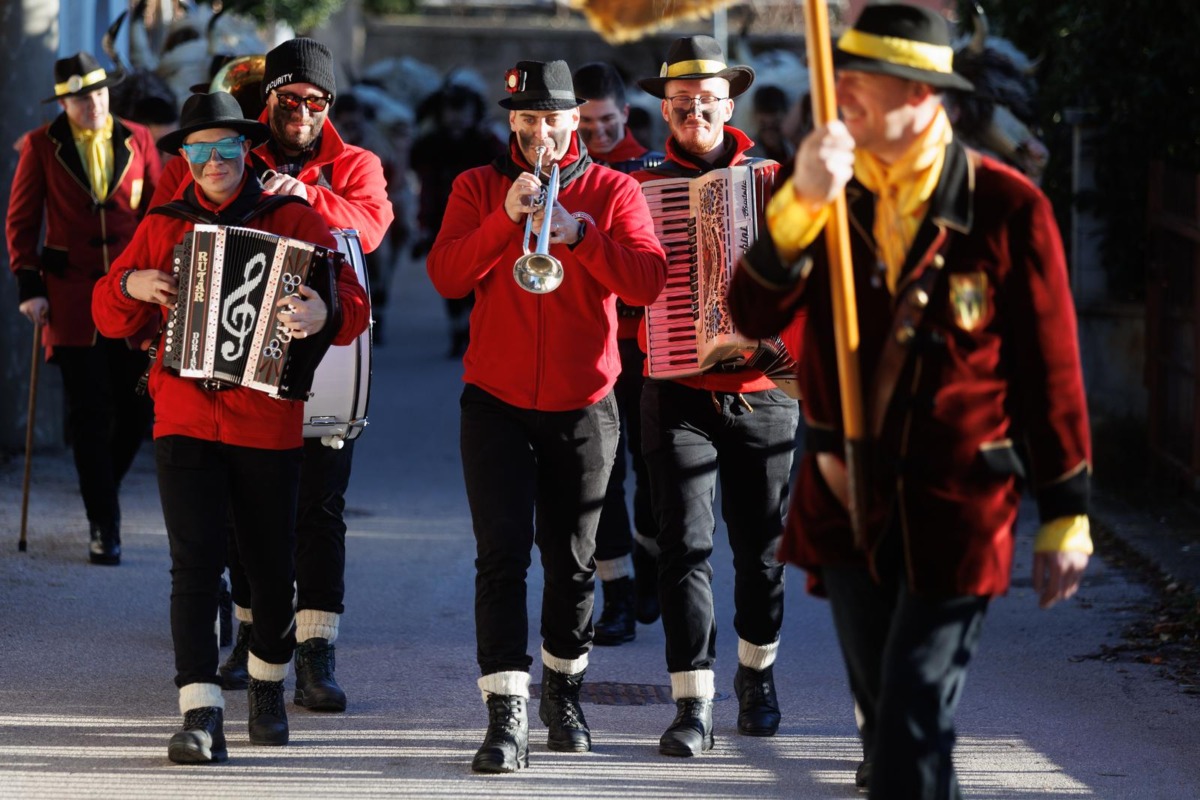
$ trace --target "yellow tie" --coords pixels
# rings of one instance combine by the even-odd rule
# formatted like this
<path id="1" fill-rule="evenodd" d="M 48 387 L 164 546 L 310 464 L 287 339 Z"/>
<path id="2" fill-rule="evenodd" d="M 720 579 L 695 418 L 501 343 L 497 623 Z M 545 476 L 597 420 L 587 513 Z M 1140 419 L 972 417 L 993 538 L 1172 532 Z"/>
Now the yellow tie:
<path id="1" fill-rule="evenodd" d="M 917 138 L 901 157 L 891 164 L 885 164 L 863 150 L 856 151 L 855 176 L 876 198 L 874 235 L 878 258 L 886 268 L 886 278 L 889 291 L 894 294 L 907 253 L 926 212 L 929 199 L 937 185 L 944 161 L 945 148 L 952 140 L 952 129 L 944 110 L 939 108 L 933 121 Z"/>
<path id="2" fill-rule="evenodd" d="M 112 142 L 113 120 L 110 115 L 102 129 L 84 129 L 71 126 L 78 150 L 82 159 L 94 193 L 99 202 L 107 199 L 112 171 Z"/>

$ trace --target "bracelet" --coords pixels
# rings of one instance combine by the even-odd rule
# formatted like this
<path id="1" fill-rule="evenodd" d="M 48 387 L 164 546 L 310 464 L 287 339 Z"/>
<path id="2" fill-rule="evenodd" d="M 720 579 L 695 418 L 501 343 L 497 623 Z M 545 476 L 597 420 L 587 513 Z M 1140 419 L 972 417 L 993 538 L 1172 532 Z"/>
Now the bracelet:
<path id="1" fill-rule="evenodd" d="M 576 241 L 568 246 L 568 249 L 573 250 L 582 242 L 587 229 L 587 226 L 584 220 L 580 219 L 578 222 L 577 233 L 577 237 Z"/>
<path id="2" fill-rule="evenodd" d="M 130 268 L 123 273 L 120 279 L 119 286 L 121 294 L 127 299 L 136 300 L 129 291 L 127 285 L 129 278 L 136 270 L 135 268 Z"/>

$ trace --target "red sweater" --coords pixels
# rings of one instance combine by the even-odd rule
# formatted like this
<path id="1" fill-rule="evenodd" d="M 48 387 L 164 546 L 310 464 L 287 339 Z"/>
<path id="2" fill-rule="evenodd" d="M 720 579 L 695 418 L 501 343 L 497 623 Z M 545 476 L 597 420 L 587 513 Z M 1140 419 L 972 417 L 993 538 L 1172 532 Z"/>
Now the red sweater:
<path id="1" fill-rule="evenodd" d="M 161 355 L 152 367 L 149 386 L 155 407 L 154 436 L 181 435 L 228 444 L 272 450 L 301 447 L 303 402 L 275 399 L 260 391 L 239 387 L 215 392 L 203 390 L 197 382 L 163 369 Z M 169 309 L 122 296 L 119 280 L 127 268 L 172 270 L 173 248 L 194 225 L 188 221 L 158 214 L 146 216 L 133 239 L 107 275 L 97 283 L 92 299 L 92 312 L 100 332 L 109 337 L 129 336 L 158 314 L 165 318 Z M 286 204 L 251 220 L 246 226 L 333 248 L 337 245 L 321 215 L 301 203 Z M 366 328 L 368 317 L 367 298 L 352 269 L 343 263 L 337 283 L 343 323 L 334 339 L 334 345 L 348 344 Z M 200 203 L 213 212 L 228 206 L 232 200 L 218 207 L 201 198 Z"/>
<path id="2" fill-rule="evenodd" d="M 539 296 L 525 291 L 513 281 L 513 265 L 522 254 L 523 221 L 515 224 L 504 210 L 504 199 L 514 180 L 490 165 L 463 172 L 455 181 L 441 230 L 427 258 L 427 269 L 436 290 L 445 297 L 462 297 L 474 289 L 477 301 L 471 316 L 470 344 L 464 359 L 464 379 L 517 407 L 550 411 L 581 409 L 603 398 L 612 389 L 621 367 L 617 343 L 616 297 L 632 305 L 645 305 L 659 295 L 665 280 L 665 256 L 654 234 L 649 210 L 636 182 L 628 176 L 591 163 L 578 176 L 561 186 L 557 202 L 587 224 L 586 234 L 573 250 L 563 245 L 551 246 L 551 254 L 562 262 L 566 278 L 556 291 Z M 565 170 L 580 157 L 575 138 L 560 167 Z M 509 161 L 524 170 L 531 169 L 512 146 Z"/>

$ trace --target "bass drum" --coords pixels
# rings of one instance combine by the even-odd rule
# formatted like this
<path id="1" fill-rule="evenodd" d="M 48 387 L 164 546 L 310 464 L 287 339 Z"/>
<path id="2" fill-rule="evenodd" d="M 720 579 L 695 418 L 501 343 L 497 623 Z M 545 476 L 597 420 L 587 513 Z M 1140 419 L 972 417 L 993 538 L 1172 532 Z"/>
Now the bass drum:
<path id="1" fill-rule="evenodd" d="M 352 343 L 342 346 L 331 346 L 315 371 L 310 398 L 305 402 L 303 437 L 320 438 L 322 443 L 335 449 L 341 449 L 346 441 L 356 439 L 367 424 L 367 413 L 371 376 L 371 325 Z M 346 257 L 367 294 L 369 308 L 370 289 L 364 253 L 356 230 L 334 228 L 332 232 L 338 244 L 338 248 Z"/>

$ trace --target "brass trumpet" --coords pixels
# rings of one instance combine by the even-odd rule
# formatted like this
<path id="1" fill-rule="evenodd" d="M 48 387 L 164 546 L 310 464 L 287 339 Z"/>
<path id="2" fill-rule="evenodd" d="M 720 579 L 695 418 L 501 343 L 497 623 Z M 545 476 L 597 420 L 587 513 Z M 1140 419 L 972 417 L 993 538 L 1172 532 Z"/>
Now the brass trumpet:
<path id="1" fill-rule="evenodd" d="M 559 167 L 555 163 L 551 169 L 548 183 L 533 206 L 545 208 L 542 227 L 537 237 L 534 250 L 529 250 L 529 241 L 532 230 L 533 210 L 528 213 L 522 243 L 524 254 L 516 260 L 513 270 L 514 279 L 522 289 L 535 294 L 545 294 L 556 290 L 563 280 L 564 274 L 561 262 L 549 254 L 549 239 L 551 234 L 552 216 L 559 188 Z M 540 146 L 536 148 L 537 158 L 534 173 L 540 180 L 543 159 L 548 148 Z"/>

